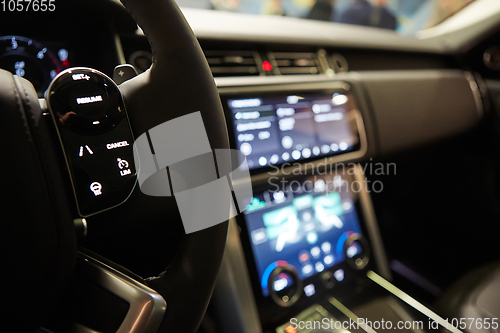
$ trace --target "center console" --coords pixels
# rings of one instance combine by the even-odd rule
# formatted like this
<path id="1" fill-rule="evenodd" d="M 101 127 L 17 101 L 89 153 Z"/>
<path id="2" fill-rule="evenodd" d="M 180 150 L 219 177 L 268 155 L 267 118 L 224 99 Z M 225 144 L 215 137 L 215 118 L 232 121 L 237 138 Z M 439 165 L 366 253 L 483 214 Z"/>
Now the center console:
<path id="1" fill-rule="evenodd" d="M 369 269 L 376 269 L 377 260 L 372 257 L 371 240 L 374 237 L 367 228 L 361 201 L 359 182 L 353 174 L 359 170 L 344 169 L 323 175 L 307 175 L 288 178 L 270 178 L 267 184 L 254 187 L 254 198 L 241 219 L 239 225 L 242 231 L 240 236 L 260 318 L 263 323 L 276 324 L 285 319 L 289 319 L 291 314 L 299 308 L 305 308 L 321 299 L 325 294 L 340 295 L 356 288 L 358 278 L 364 276 Z"/>
<path id="2" fill-rule="evenodd" d="M 230 229 L 226 255 L 213 301 L 214 306 L 227 307 L 227 297 L 219 298 L 224 292 L 229 297 L 243 297 L 234 303 L 234 307 L 214 312 L 227 314 L 228 310 L 240 317 L 228 331 L 235 329 L 236 322 L 243 322 L 241 330 L 251 332 L 259 331 L 282 332 L 291 317 L 306 313 L 320 314 L 315 307 L 321 306 L 325 318 L 329 316 L 328 306 L 322 305 L 326 295 L 339 298 L 350 298 L 362 291 L 368 283 L 366 277 L 367 271 L 374 270 L 389 278 L 389 274 L 362 171 L 356 164 L 342 162 L 355 161 L 365 156 L 368 150 L 368 133 L 364 122 L 365 102 L 355 82 L 331 81 L 327 83 L 314 83 L 306 85 L 278 84 L 265 87 L 232 87 L 220 88 L 232 145 L 245 155 L 252 175 L 253 196 L 245 211 L 234 220 Z M 235 290 L 228 291 L 223 282 L 224 277 L 233 282 Z"/>
<path id="3" fill-rule="evenodd" d="M 245 156 L 251 173 L 253 194 L 245 211 L 230 222 L 226 251 L 211 305 L 216 322 L 223 323 L 220 332 L 377 332 L 393 329 L 420 332 L 435 324 L 447 325 L 441 318 L 390 283 L 391 277 L 370 198 L 368 182 L 358 162 L 366 162 L 379 151 L 389 151 L 426 142 L 425 138 L 401 131 L 391 137 L 389 148 L 382 132 L 375 138 L 375 126 L 382 127 L 395 120 L 380 114 L 398 115 L 399 109 L 383 110 L 372 104 L 379 99 L 399 101 L 398 97 L 376 88 L 382 85 L 404 86 L 414 82 L 425 86 L 422 80 L 432 73 L 391 72 L 383 74 L 345 74 L 334 77 L 300 78 L 220 78 L 217 83 L 226 115 L 231 145 Z M 443 81 L 450 81 L 473 101 L 467 76 L 457 72 L 440 72 Z M 424 327 L 388 327 L 377 330 L 358 321 L 362 318 L 380 323 L 385 320 L 407 325 L 419 320 Z M 353 326 L 336 326 L 347 323 L 358 322 Z M 430 98 L 424 94 L 421 99 Z"/>

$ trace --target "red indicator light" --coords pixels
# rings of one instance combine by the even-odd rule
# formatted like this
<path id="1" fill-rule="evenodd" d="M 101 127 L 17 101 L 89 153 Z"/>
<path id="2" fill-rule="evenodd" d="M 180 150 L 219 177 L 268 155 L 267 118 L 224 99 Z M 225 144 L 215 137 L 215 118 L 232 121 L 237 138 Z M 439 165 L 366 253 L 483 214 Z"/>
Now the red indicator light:
<path id="1" fill-rule="evenodd" d="M 65 67 L 69 67 L 70 66 L 70 62 L 68 60 L 64 60 L 60 63 Z"/>
<path id="2" fill-rule="evenodd" d="M 300 258 L 300 261 L 304 262 L 308 260 L 309 260 L 309 255 L 307 253 L 303 253 L 302 255 L 301 253 L 299 260 Z"/>
<path id="3" fill-rule="evenodd" d="M 285 330 L 288 333 L 297 333 L 297 330 L 291 325 L 290 325 L 286 327 Z"/>
<path id="4" fill-rule="evenodd" d="M 274 68 L 273 67 L 270 62 L 266 60 L 262 64 L 262 69 L 265 71 L 270 71 Z"/>

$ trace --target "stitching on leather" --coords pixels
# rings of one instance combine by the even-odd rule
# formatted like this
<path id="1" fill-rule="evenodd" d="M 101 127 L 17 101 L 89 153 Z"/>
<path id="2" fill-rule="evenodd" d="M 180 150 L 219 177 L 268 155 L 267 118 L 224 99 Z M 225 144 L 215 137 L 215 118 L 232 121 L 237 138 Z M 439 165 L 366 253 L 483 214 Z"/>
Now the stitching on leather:
<path id="1" fill-rule="evenodd" d="M 47 171 L 47 164 L 43 161 L 44 156 L 42 147 L 39 141 L 33 138 L 39 138 L 39 130 L 35 123 L 34 118 L 33 108 L 29 101 L 29 96 L 25 87 L 20 78 L 10 75 L 11 79 L 13 91 L 13 95 L 16 103 L 16 112 L 21 116 L 15 118 L 21 121 L 24 128 L 24 134 L 26 135 L 33 158 L 34 170 L 38 172 L 41 191 L 43 191 L 43 198 L 40 200 L 44 200 L 49 207 L 51 218 L 60 221 L 54 227 L 56 231 L 58 239 L 57 248 L 51 262 L 47 266 L 48 272 L 56 272 L 61 262 L 67 261 L 65 251 L 60 251 L 66 247 L 66 241 L 61 240 L 64 233 L 60 217 L 57 213 L 57 203 L 50 199 L 53 195 L 55 190 L 49 179 Z M 53 291 L 57 288 L 51 276 L 56 273 L 52 273 L 45 276 L 40 279 L 47 289 Z M 23 103 L 21 88 L 26 97 L 25 103 Z M 26 113 L 28 109 L 30 113 L 30 118 Z M 55 278 L 59 281 L 61 278 Z"/>
<path id="2" fill-rule="evenodd" d="M 24 103 L 23 103 L 25 114 L 26 119 L 33 125 L 36 125 L 35 119 L 32 106 L 31 105 L 27 91 L 21 81 L 14 79 L 17 84 L 18 90 L 22 90 L 23 93 L 24 91 Z M 23 97 L 21 93 L 20 92 L 20 97 L 21 101 L 23 101 Z"/>
<path id="3" fill-rule="evenodd" d="M 21 115 L 21 119 L 23 124 L 24 131 L 29 141 L 33 142 L 32 136 L 28 126 L 27 120 L 25 115 L 22 103 L 20 94 L 13 75 L 10 75 L 11 80 L 12 94 L 14 98 L 16 106 L 16 112 Z"/>

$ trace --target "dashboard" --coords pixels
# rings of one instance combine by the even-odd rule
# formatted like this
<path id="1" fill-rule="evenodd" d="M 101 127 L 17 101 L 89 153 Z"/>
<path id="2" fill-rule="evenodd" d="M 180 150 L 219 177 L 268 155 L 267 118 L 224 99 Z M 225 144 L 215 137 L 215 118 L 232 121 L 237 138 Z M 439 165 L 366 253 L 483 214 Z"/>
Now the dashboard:
<path id="1" fill-rule="evenodd" d="M 200 42 L 219 90 L 226 118 L 231 145 L 246 157 L 252 178 L 253 196 L 245 212 L 231 222 L 226 254 L 209 312 L 213 316 L 224 314 L 241 320 L 220 331 L 285 332 L 287 321 L 318 307 L 332 307 L 327 297 L 334 297 L 348 303 L 368 289 L 367 272 L 374 270 L 389 279 L 390 273 L 370 196 L 363 184 L 367 179 L 358 163 L 369 163 L 374 159 L 450 138 L 476 128 L 487 112 L 482 79 L 473 71 L 480 71 L 486 78 L 495 78 L 498 72 L 484 63 L 483 54 L 499 41 L 498 36 L 482 41 L 479 48 L 463 57 L 448 52 L 440 39 L 418 39 L 369 31 L 365 37 L 347 27 L 336 35 L 321 23 L 283 20 L 275 30 L 266 32 L 264 27 L 275 27 L 272 22 L 262 24 L 251 38 L 242 29 L 255 21 L 244 15 L 236 23 L 230 14 L 183 10 Z M 80 4 L 82 19 L 96 23 L 85 29 L 78 29 L 68 17 L 49 21 L 51 34 L 12 28 L 12 22 L 0 22 L 0 67 L 31 81 L 42 98 L 51 80 L 66 68 L 81 66 L 96 68 L 111 77 L 115 65 L 130 63 L 141 73 L 152 64 L 151 48 L 146 38 L 120 6 L 111 2 L 108 8 L 117 15 L 112 18 L 93 10 L 97 3 Z M 166 226 L 132 225 L 122 221 L 105 220 L 97 215 L 88 218 L 95 231 L 83 241 L 84 246 L 129 268 L 141 276 L 152 276 L 163 269 L 174 256 L 184 230 L 167 231 Z M 136 253 L 129 253 L 129 242 L 144 244 Z M 463 60 L 473 56 L 475 60 L 463 67 Z M 321 37 L 309 32 L 324 28 Z M 165 246 L 171 254 L 170 258 L 164 259 Z M 214 24 L 200 23 L 201 16 Z M 32 18 L 41 24 L 40 18 Z"/>
<path id="2" fill-rule="evenodd" d="M 365 122 L 370 117 L 360 84 L 348 77 L 335 79 L 318 77 L 316 82 L 293 84 L 283 77 L 283 82 L 268 83 L 264 90 L 259 86 L 260 78 L 254 78 L 255 86 L 243 87 L 229 78 L 217 78 L 228 125 L 231 144 L 245 156 L 252 175 L 253 197 L 244 214 L 237 217 L 242 247 L 240 262 L 247 262 L 243 270 L 247 271 L 259 321 L 264 329 L 273 330 L 299 311 L 307 308 L 328 294 L 340 297 L 360 288 L 359 279 L 370 270 L 382 265 L 380 248 L 371 248 L 372 240 L 379 242 L 378 235 L 373 230 L 372 212 L 363 207 L 363 189 L 358 186 L 363 177 L 354 164 L 340 163 L 361 158 L 370 151 L 367 138 L 372 135 L 372 129 Z M 333 168 L 332 161 L 340 162 Z"/>
<path id="3" fill-rule="evenodd" d="M 237 237 L 242 249 L 228 244 L 228 251 L 240 253 L 227 264 L 247 272 L 257 319 L 264 331 L 286 332 L 286 321 L 299 314 L 312 312 L 319 318 L 329 318 L 327 313 L 317 313 L 313 308 L 319 304 L 324 308 L 332 307 L 324 298 L 333 297 L 344 302 L 362 299 L 371 287 L 366 277 L 367 272 L 374 270 L 386 277 L 390 276 L 368 191 L 376 190 L 366 180 L 356 161 L 369 161 L 378 154 L 404 150 L 470 129 L 482 116 L 482 107 L 470 76 L 459 70 L 426 70 L 342 72 L 332 76 L 276 77 L 216 78 L 227 120 L 231 144 L 246 156 L 251 171 L 254 196 L 245 213 L 237 217 L 236 222 L 241 231 Z M 446 106 L 435 102 L 434 88 L 437 84 Z M 248 306 L 240 304 L 233 315 L 238 315 L 238 311 L 249 311 Z M 451 117 L 456 120 L 452 123 L 446 121 Z M 236 289 L 229 293 L 239 295 Z M 244 278 L 237 274 L 236 281 Z M 424 103 L 428 109 L 419 108 Z"/>
<path id="4" fill-rule="evenodd" d="M 199 38 L 216 81 L 225 113 L 232 146 L 246 156 L 252 177 L 254 196 L 245 213 L 236 218 L 234 230 L 229 232 L 226 259 L 221 272 L 220 283 L 214 295 L 213 315 L 224 323 L 227 314 L 240 320 L 223 325 L 223 332 L 236 331 L 295 332 L 288 321 L 292 318 L 305 318 L 309 320 L 338 320 L 347 316 L 343 304 L 370 317 L 390 317 L 384 301 L 368 313 L 356 309 L 380 292 L 366 277 L 369 272 L 374 271 L 391 280 L 391 273 L 378 227 L 371 198 L 374 188 L 370 186 L 356 187 L 367 182 L 363 171 L 358 168 L 358 162 L 369 167 L 373 159 L 420 147 L 470 131 L 481 121 L 486 111 L 480 89 L 481 79 L 461 68 L 460 59 L 429 43 L 415 51 L 418 42 L 407 48 L 404 40 L 397 46 L 381 46 L 377 49 L 357 49 L 341 36 L 332 37 L 334 46 L 326 39 L 316 44 L 302 40 L 279 42 L 273 35 L 250 43 L 234 41 L 221 30 L 211 27 L 220 38 Z M 404 309 L 398 314 L 411 317 L 412 309 Z M 285 26 L 300 35 L 298 28 L 283 22 Z M 241 57 L 241 64 L 230 61 L 234 57 Z M 267 65 L 266 60 L 274 68 L 270 71 L 264 70 Z M 317 71 L 303 68 L 314 64 Z M 188 12 L 188 16 L 197 17 L 197 13 Z M 251 59 L 256 59 L 254 71 Z M 305 329 L 297 332 L 317 332 Z"/>

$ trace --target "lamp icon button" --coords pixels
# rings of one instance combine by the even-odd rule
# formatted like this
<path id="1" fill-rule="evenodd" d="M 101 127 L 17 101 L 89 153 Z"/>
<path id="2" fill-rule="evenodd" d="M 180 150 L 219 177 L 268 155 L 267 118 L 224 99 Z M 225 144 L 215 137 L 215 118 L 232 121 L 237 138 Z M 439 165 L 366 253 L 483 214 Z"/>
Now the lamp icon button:
<path id="1" fill-rule="evenodd" d="M 93 182 L 90 186 L 91 191 L 93 192 L 95 196 L 98 196 L 102 194 L 101 189 L 102 191 L 102 185 L 98 182 Z"/>

